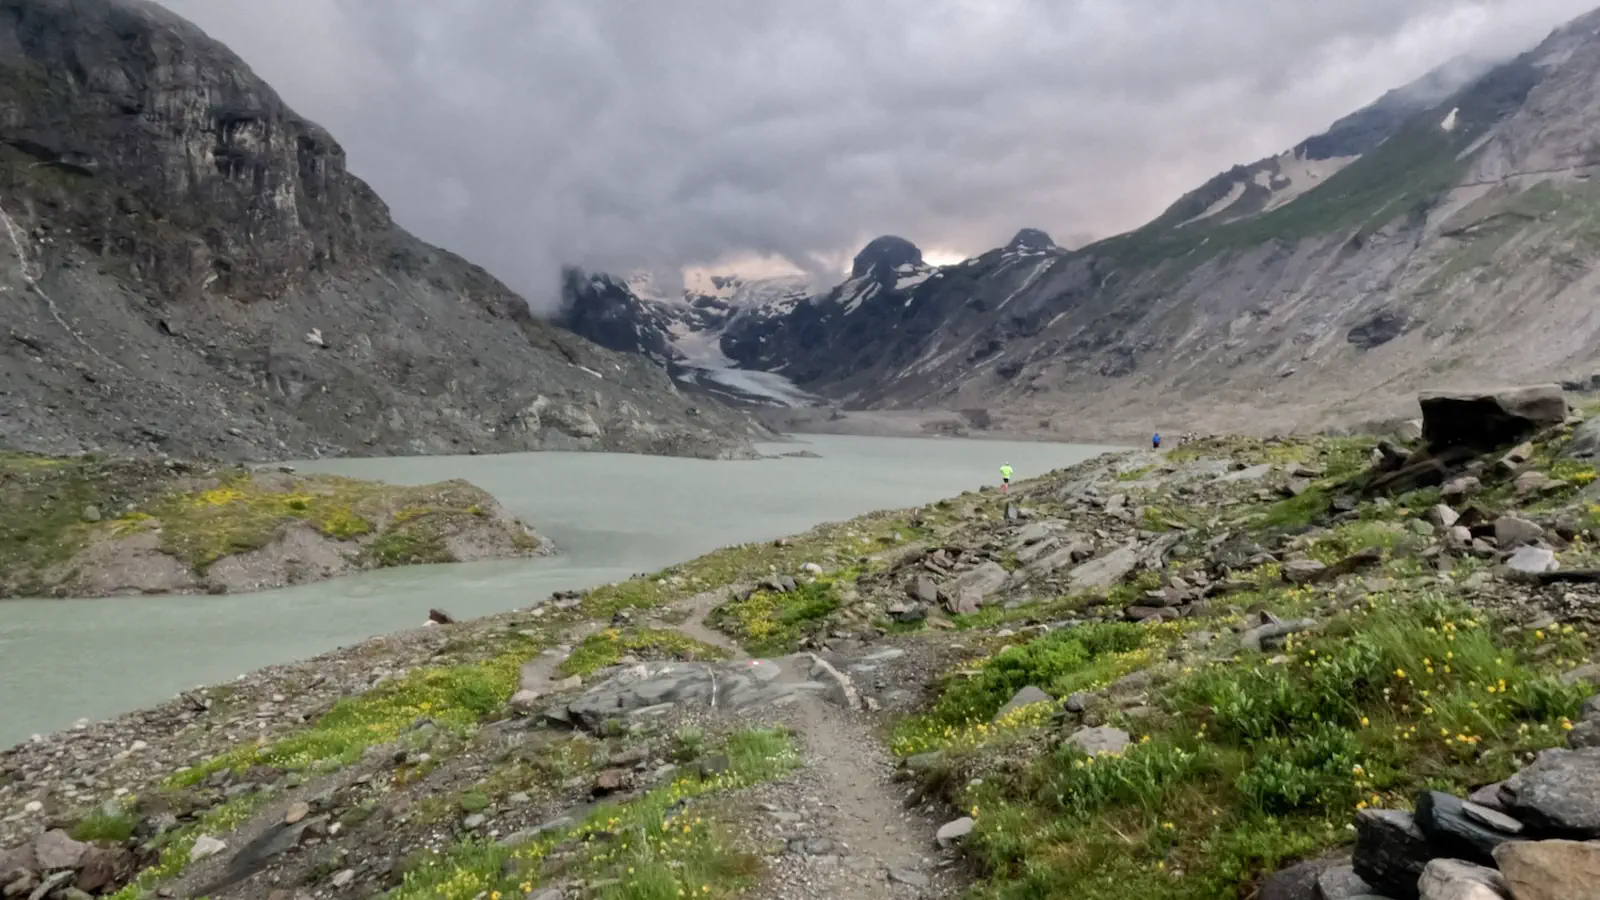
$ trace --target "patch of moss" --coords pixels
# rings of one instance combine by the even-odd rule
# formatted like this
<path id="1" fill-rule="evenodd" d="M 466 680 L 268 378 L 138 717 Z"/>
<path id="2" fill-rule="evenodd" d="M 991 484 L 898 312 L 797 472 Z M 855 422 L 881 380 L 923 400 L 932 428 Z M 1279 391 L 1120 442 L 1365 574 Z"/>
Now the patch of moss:
<path id="1" fill-rule="evenodd" d="M 725 650 L 692 638 L 678 631 L 644 628 L 621 630 L 612 628 L 590 635 L 576 647 L 559 668 L 562 673 L 568 675 L 584 675 L 617 664 L 625 654 L 651 659 L 702 660 L 723 659 L 729 655 Z"/>
<path id="2" fill-rule="evenodd" d="M 791 735 L 782 730 L 756 729 L 730 735 L 722 749 L 730 762 L 726 771 L 710 779 L 687 773 L 633 801 L 601 805 L 575 827 L 551 832 L 518 846 L 476 841 L 461 843 L 442 855 L 423 857 L 406 871 L 401 884 L 390 896 L 395 900 L 473 900 L 480 897 L 527 895 L 538 885 L 578 879 L 598 886 L 594 896 L 608 900 L 672 900 L 687 896 L 725 900 L 753 884 L 761 869 L 759 858 L 738 846 L 725 828 L 695 802 L 702 797 L 731 791 L 780 776 L 798 765 L 799 758 Z M 551 852 L 558 844 L 572 851 L 558 855 Z"/>
<path id="3" fill-rule="evenodd" d="M 730 601 L 714 610 L 708 621 L 716 627 L 730 634 L 752 654 L 765 655 L 790 652 L 797 648 L 802 639 L 820 629 L 829 615 L 840 607 L 836 579 L 820 578 L 812 582 L 798 584 L 796 590 L 787 592 L 756 590 L 747 597 Z"/>

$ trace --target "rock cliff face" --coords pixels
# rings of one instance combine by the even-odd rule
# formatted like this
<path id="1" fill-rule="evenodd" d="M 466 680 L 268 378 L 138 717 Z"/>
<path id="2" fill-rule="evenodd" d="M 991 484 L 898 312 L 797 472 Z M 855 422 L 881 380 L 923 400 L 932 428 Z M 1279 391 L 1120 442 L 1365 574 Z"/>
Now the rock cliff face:
<path id="1" fill-rule="evenodd" d="M 714 403 L 682 397 L 659 367 L 607 351 L 531 317 L 523 300 L 481 269 L 413 237 L 393 223 L 383 202 L 346 168 L 344 152 L 331 136 L 298 116 L 235 55 L 184 20 L 145 0 L 0 0 L 0 345 L 0 444 L 52 453 L 94 449 L 253 458 L 347 452 L 400 453 L 535 449 L 604 449 L 708 456 L 745 452 L 753 425 Z"/>

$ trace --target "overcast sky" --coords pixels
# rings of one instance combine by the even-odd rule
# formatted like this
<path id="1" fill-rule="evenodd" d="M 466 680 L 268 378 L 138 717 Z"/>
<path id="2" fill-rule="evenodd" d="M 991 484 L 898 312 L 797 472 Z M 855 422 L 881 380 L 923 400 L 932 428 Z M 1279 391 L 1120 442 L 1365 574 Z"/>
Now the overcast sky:
<path id="1" fill-rule="evenodd" d="M 160 0 L 232 47 L 298 111 L 328 127 L 406 227 L 489 268 L 543 308 L 553 303 L 560 263 L 620 271 L 720 265 L 765 254 L 817 272 L 838 271 L 867 239 L 886 232 L 906 236 L 932 255 L 960 257 L 1000 245 L 1022 226 L 1043 227 L 1064 244 L 1133 228 L 1221 169 L 1282 151 L 1381 94 L 1462 53 L 1510 55 L 1599 0 L 807 0 Z"/>

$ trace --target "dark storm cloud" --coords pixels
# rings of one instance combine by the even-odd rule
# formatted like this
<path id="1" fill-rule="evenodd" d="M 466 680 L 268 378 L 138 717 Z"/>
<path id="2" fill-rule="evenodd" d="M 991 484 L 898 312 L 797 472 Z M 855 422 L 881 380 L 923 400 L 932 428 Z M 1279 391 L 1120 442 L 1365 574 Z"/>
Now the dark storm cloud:
<path id="1" fill-rule="evenodd" d="M 1285 149 L 1382 93 L 1459 54 L 1504 55 L 1523 49 L 1597 0 L 988 0 L 314 0 L 162 0 L 234 48 L 297 109 L 331 129 L 404 225 L 491 268 L 542 307 L 553 302 L 556 266 L 565 261 L 614 270 L 677 268 L 767 254 L 815 271 L 834 270 L 869 237 L 894 231 L 930 249 L 979 253 L 1027 225 L 1058 235 L 1103 235 L 1137 225 L 1213 173 Z"/>

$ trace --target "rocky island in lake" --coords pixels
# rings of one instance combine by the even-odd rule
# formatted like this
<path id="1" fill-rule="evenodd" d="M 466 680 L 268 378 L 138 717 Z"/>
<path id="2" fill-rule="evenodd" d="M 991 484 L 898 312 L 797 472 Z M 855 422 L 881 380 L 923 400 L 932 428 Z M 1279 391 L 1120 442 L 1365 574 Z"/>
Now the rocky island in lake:
<path id="1" fill-rule="evenodd" d="M 326 475 L 297 475 L 292 468 L 189 464 L 167 461 L 0 454 L 0 596 L 92 597 L 148 593 L 240 593 L 316 581 L 363 569 L 546 554 L 554 549 L 527 526 L 511 517 L 490 494 L 461 480 L 412 488 Z"/>

